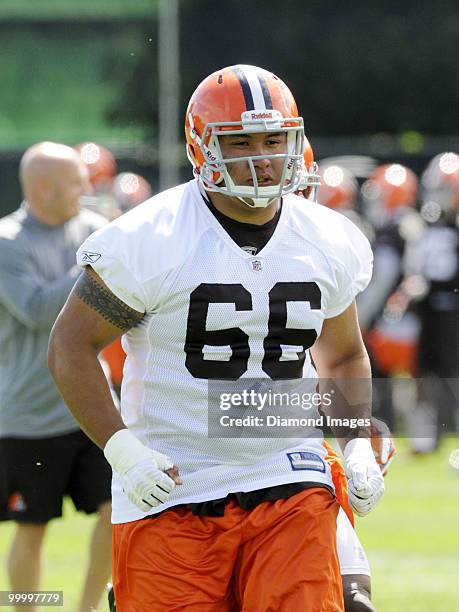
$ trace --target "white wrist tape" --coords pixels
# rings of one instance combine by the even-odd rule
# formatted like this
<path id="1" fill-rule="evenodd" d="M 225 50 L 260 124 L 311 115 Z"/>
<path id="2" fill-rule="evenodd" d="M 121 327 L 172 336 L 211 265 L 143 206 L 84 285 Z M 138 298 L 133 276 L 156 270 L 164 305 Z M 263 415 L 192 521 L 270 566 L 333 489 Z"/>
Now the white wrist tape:
<path id="1" fill-rule="evenodd" d="M 365 438 L 354 438 L 347 443 L 343 452 L 344 458 L 346 461 L 352 455 L 367 459 L 371 463 L 375 462 L 374 455 L 370 440 Z"/>
<path id="2" fill-rule="evenodd" d="M 114 433 L 106 444 L 104 450 L 104 454 L 107 460 L 116 472 L 123 475 L 133 467 L 142 461 L 148 459 L 157 463 L 158 470 L 172 469 L 173 465 L 169 458 L 162 454 L 154 451 L 148 448 L 134 435 L 127 429 L 122 429 Z"/>
<path id="3" fill-rule="evenodd" d="M 149 512 L 152 508 L 166 502 L 175 486 L 175 481 L 164 472 L 174 466 L 170 458 L 147 447 L 127 429 L 122 429 L 113 434 L 106 444 L 104 450 L 105 456 L 115 472 L 121 477 L 123 489 L 128 499 L 143 512 Z"/>

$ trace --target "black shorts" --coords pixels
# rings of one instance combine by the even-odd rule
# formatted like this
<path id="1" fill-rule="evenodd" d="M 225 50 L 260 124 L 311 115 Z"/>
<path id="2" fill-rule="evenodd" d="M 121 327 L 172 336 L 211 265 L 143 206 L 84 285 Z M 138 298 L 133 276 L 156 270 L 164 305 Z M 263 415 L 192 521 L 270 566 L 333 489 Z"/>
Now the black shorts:
<path id="1" fill-rule="evenodd" d="M 83 432 L 79 431 L 54 437 L 35 439 L 13 438 L 0 438 L 0 520 L 14 520 L 18 522 L 47 523 L 50 519 L 62 516 L 62 502 L 65 495 L 70 496 L 77 510 L 83 511 L 89 514 L 97 511 L 100 504 L 111 499 L 111 469 L 102 452 Z"/>

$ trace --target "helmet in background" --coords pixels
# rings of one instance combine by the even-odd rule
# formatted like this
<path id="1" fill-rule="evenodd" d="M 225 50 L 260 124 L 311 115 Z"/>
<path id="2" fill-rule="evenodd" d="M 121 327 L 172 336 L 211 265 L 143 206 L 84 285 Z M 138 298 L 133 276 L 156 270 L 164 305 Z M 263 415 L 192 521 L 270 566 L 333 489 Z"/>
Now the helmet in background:
<path id="1" fill-rule="evenodd" d="M 129 172 L 125 172 L 117 175 L 114 180 L 112 186 L 112 194 L 117 202 L 122 213 L 128 211 L 151 197 L 152 193 L 151 186 L 147 180 L 141 176 L 137 174 Z"/>
<path id="2" fill-rule="evenodd" d="M 96 192 L 109 191 L 111 182 L 116 173 L 116 162 L 114 157 L 110 151 L 106 148 L 93 142 L 85 142 L 74 146 L 83 161 L 88 166 L 91 184 Z"/>
<path id="3" fill-rule="evenodd" d="M 304 151 L 303 155 L 304 165 L 302 174 L 302 178 L 297 191 L 297 194 L 313 201 L 317 201 L 317 190 L 320 185 L 321 180 L 317 164 L 314 160 L 314 154 L 308 139 L 305 136 L 304 141 Z"/>
<path id="4" fill-rule="evenodd" d="M 329 165 L 320 168 L 321 183 L 317 195 L 317 199 L 319 203 L 330 208 L 342 210 L 349 210 L 355 207 L 358 191 L 358 182 L 348 170 L 337 165 Z"/>
<path id="5" fill-rule="evenodd" d="M 425 203 L 433 202 L 439 205 L 442 210 L 446 211 L 459 208 L 459 157 L 456 153 L 450 152 L 446 152 L 436 155 L 430 162 L 424 171 L 421 177 L 422 193 L 422 198 Z"/>

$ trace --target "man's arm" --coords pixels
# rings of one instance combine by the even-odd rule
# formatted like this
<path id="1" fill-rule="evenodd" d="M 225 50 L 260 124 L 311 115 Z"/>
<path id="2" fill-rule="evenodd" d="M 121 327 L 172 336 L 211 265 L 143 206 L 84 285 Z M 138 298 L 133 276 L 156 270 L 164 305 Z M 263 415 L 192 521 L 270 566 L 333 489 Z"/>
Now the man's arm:
<path id="1" fill-rule="evenodd" d="M 67 405 L 83 429 L 94 442 L 103 448 L 110 437 L 118 430 L 125 426 L 113 402 L 109 387 L 97 355 L 102 349 L 131 328 L 143 318 L 144 314 L 134 310 L 120 300 L 111 292 L 93 269 L 88 266 L 78 280 L 56 321 L 50 336 L 48 359 L 49 369 Z"/>
<path id="2" fill-rule="evenodd" d="M 371 370 L 369 358 L 360 331 L 355 302 L 353 302 L 344 312 L 336 317 L 325 320 L 320 335 L 311 349 L 311 353 L 320 379 L 326 383 L 327 387 L 333 388 L 335 398 L 327 412 L 331 417 L 342 418 L 358 418 L 369 419 L 371 415 Z M 370 437 L 370 427 L 362 426 L 349 431 L 342 437 L 343 429 L 337 427 L 336 431 L 342 450 L 352 437 Z M 342 397 L 343 402 L 339 401 L 338 395 Z"/>
<path id="3" fill-rule="evenodd" d="M 77 282 L 51 332 L 48 357 L 50 371 L 68 406 L 84 431 L 102 448 L 109 463 L 122 479 L 123 487 L 130 501 L 144 512 L 149 512 L 151 508 L 165 502 L 176 484 L 181 484 L 177 469 L 170 458 L 143 445 L 125 426 L 113 402 L 108 384 L 98 359 L 99 352 L 118 337 L 133 327 L 143 318 L 144 314 L 131 308 L 112 293 L 93 269 L 87 267 L 84 273 Z"/>
<path id="4" fill-rule="evenodd" d="M 363 425 L 353 428 L 339 426 L 331 429 L 339 440 L 344 456 L 344 464 L 349 483 L 349 500 L 355 512 L 362 516 L 366 514 L 378 503 L 384 492 L 384 482 L 374 456 L 370 440 L 371 394 L 371 370 L 368 356 L 361 335 L 358 323 L 355 302 L 341 314 L 325 321 L 320 335 L 311 351 L 319 376 L 330 381 L 325 384 L 327 390 L 334 391 L 332 403 L 326 414 L 339 419 L 363 419 Z"/>

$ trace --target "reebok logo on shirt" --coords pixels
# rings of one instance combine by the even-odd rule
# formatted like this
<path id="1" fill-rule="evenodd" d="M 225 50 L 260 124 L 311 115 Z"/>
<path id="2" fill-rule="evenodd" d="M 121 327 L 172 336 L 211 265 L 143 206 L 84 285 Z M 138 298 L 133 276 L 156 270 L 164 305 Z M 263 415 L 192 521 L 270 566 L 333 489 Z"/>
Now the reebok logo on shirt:
<path id="1" fill-rule="evenodd" d="M 83 256 L 82 261 L 85 262 L 94 263 L 97 261 L 101 258 L 101 254 L 97 253 L 87 252 L 89 251 L 83 251 Z"/>

